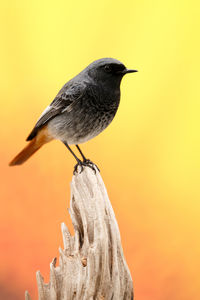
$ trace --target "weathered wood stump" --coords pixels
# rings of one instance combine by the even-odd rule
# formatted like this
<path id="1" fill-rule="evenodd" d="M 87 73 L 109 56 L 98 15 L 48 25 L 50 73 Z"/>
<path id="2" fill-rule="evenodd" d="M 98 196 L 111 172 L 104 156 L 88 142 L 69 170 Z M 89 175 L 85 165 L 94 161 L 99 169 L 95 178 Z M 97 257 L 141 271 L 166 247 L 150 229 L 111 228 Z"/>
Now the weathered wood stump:
<path id="1" fill-rule="evenodd" d="M 50 282 L 45 284 L 39 270 L 36 275 L 39 295 L 39 300 L 122 300 L 129 300 L 133 299 L 133 286 L 131 276 L 123 254 L 118 225 L 102 179 L 98 171 L 96 173 L 87 166 L 82 173 L 74 175 L 72 179 L 71 190 L 70 213 L 75 232 L 73 237 L 64 223 L 61 225 L 64 244 L 64 250 L 60 249 L 60 253 L 59 266 L 56 267 L 56 259 L 55 257 L 50 265 Z M 25 299 L 28 300 L 32 299 L 26 290 Z"/>

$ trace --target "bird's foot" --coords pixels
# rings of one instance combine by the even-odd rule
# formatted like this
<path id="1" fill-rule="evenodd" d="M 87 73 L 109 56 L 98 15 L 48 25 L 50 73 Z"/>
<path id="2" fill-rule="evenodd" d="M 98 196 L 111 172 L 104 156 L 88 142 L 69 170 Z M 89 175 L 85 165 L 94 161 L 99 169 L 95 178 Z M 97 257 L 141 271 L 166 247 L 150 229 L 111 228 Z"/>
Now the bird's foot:
<path id="1" fill-rule="evenodd" d="M 83 161 L 79 160 L 75 166 L 74 169 L 73 174 L 75 175 L 77 173 L 82 173 L 82 172 L 85 166 L 86 167 L 90 167 L 95 173 L 96 175 L 96 171 L 95 166 L 99 172 L 99 168 L 91 161 L 87 159 Z M 80 166 L 80 171 L 79 169 Z"/>
<path id="2" fill-rule="evenodd" d="M 87 159 L 86 158 L 83 162 L 87 164 L 88 166 L 92 166 L 94 168 L 97 168 L 95 169 L 95 174 L 96 172 L 96 169 L 97 169 L 100 173 L 100 170 L 97 165 L 92 162 L 91 160 Z"/>
<path id="3" fill-rule="evenodd" d="M 74 169 L 73 174 L 76 175 L 74 174 L 78 173 L 78 169 L 80 166 L 80 172 L 79 172 L 80 174 L 83 170 L 83 164 L 81 160 L 78 160 L 77 164 L 74 166 Z"/>

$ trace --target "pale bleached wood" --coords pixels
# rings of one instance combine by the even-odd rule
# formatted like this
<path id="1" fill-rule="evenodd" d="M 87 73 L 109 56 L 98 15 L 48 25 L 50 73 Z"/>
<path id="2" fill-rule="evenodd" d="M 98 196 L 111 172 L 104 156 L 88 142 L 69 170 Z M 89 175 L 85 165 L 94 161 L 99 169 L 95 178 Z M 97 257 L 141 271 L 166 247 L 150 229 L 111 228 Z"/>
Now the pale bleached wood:
<path id="1" fill-rule="evenodd" d="M 74 227 L 75 235 L 71 236 L 70 232 L 63 222 L 61 227 L 64 245 L 64 250 L 59 249 L 60 255 L 59 264 L 56 268 L 56 259 L 55 257 L 50 265 L 50 280 L 48 284 L 44 284 L 44 280 L 39 271 L 36 274 L 39 296 L 39 300 L 129 300 L 133 299 L 133 286 L 131 276 L 123 254 L 119 230 L 117 222 L 102 179 L 98 171 L 96 173 L 87 166 L 82 173 L 73 176 L 71 186 L 71 198 L 69 211 L 72 221 Z M 25 299 L 30 300 L 29 292 L 25 292 Z"/>

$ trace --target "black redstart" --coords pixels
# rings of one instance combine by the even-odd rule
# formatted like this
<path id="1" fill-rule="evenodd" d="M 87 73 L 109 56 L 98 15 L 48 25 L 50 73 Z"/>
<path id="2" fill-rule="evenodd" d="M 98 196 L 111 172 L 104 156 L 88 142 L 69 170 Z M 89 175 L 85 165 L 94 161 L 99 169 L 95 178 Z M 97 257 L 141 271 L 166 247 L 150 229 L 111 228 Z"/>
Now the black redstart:
<path id="1" fill-rule="evenodd" d="M 119 106 L 120 96 L 120 84 L 124 75 L 128 73 L 137 72 L 136 70 L 127 69 L 120 61 L 112 58 L 105 58 L 94 61 L 76 76 L 65 84 L 53 101 L 43 112 L 27 139 L 30 143 L 10 162 L 10 166 L 22 164 L 44 144 L 54 139 L 61 140 L 76 159 L 77 163 L 74 170 L 77 171 L 77 167 L 81 165 L 81 172 L 84 166 L 89 166 L 94 170 L 93 163 L 84 156 L 78 144 L 86 142 L 99 134 L 108 126 L 113 119 Z M 69 146 L 71 144 L 75 144 L 83 159 L 82 161 L 76 156 Z"/>

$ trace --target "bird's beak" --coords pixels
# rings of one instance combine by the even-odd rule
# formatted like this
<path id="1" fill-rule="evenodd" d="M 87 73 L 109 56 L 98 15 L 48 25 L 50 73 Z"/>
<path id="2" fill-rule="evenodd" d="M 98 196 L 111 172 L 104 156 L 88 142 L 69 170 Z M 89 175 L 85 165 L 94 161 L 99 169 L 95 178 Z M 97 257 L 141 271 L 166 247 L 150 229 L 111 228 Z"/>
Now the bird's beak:
<path id="1" fill-rule="evenodd" d="M 128 69 L 124 68 L 126 69 L 116 72 L 116 74 L 122 74 L 123 76 L 128 73 L 139 72 L 137 70 L 129 69 Z"/>
<path id="2" fill-rule="evenodd" d="M 116 72 L 118 73 L 116 74 L 120 74 L 124 75 L 128 73 L 130 73 L 139 72 L 136 70 L 130 69 L 126 69 L 126 67 L 124 70 Z"/>
<path id="3" fill-rule="evenodd" d="M 131 73 L 138 72 L 138 70 L 129 69 L 125 69 L 123 72 L 124 74 Z"/>

